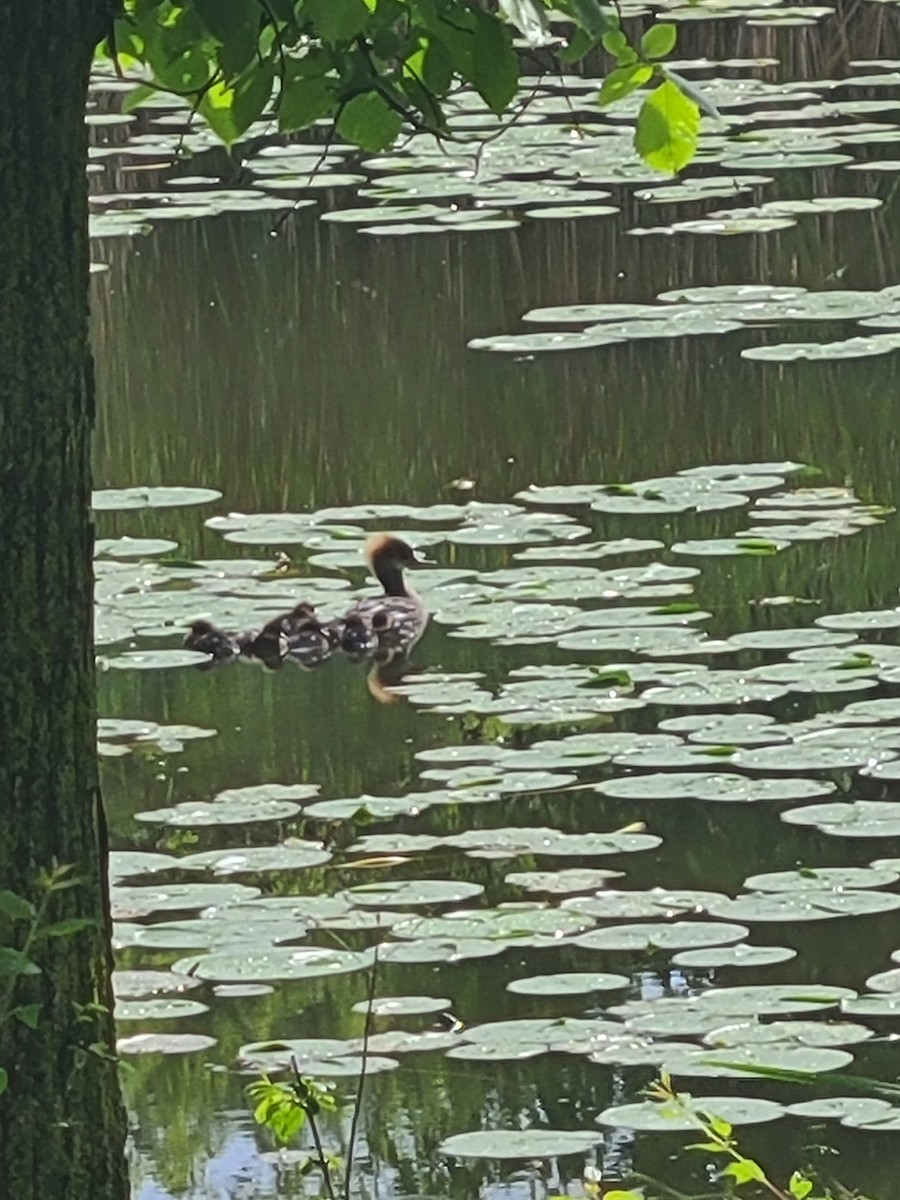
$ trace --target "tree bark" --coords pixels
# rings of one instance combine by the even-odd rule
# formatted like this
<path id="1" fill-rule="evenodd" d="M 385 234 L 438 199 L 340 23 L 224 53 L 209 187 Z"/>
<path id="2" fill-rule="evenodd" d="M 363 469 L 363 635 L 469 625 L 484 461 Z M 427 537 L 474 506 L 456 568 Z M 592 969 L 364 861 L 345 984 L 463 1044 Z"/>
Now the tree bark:
<path id="1" fill-rule="evenodd" d="M 15 979 L 0 974 L 0 1018 L 17 1004 L 41 1004 L 37 1030 L 12 1015 L 0 1025 L 0 1065 L 8 1074 L 8 1088 L 0 1098 L 0 1191 L 11 1200 L 124 1200 L 128 1196 L 124 1116 L 113 1049 L 105 831 L 97 779 L 92 631 L 92 526 L 90 514 L 90 436 L 93 420 L 93 376 L 88 340 L 88 263 L 84 109 L 92 52 L 105 31 L 109 0 L 0 0 L 0 399 L 0 518 L 4 576 L 0 590 L 0 887 L 39 901 L 38 875 L 56 865 L 72 864 L 74 885 L 51 896 L 49 919 L 89 918 L 95 923 L 79 932 L 38 941 L 32 954 L 42 974 Z M 25 924 L 0 917 L 0 945 L 20 948 Z"/>

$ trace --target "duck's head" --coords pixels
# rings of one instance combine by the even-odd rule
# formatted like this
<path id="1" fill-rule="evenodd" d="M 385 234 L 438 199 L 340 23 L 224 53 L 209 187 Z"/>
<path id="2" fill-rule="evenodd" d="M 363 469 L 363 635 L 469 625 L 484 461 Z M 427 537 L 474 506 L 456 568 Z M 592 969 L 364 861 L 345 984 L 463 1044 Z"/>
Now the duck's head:
<path id="1" fill-rule="evenodd" d="M 315 606 L 307 602 L 301 602 L 296 605 L 292 611 L 292 616 L 302 620 L 303 619 L 307 620 L 315 616 Z"/>
<path id="2" fill-rule="evenodd" d="M 377 566 L 382 565 L 395 567 L 401 569 L 419 564 L 422 560 L 408 543 L 401 539 L 391 535 L 379 534 L 369 538 L 365 545 L 365 552 L 367 560 L 372 570 L 377 574 Z"/>

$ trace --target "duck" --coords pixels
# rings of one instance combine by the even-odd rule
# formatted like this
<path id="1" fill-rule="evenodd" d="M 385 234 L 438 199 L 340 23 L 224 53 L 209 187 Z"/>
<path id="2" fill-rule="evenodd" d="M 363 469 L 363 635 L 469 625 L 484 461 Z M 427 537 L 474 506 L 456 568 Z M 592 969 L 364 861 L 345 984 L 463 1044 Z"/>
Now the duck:
<path id="1" fill-rule="evenodd" d="M 240 651 L 235 639 L 210 621 L 204 619 L 195 621 L 190 625 L 188 634 L 183 638 L 183 645 L 187 649 L 209 654 L 213 660 L 220 661 L 236 657 Z"/>
<path id="2" fill-rule="evenodd" d="M 339 621 L 339 646 L 345 655 L 358 658 L 375 656 L 388 659 L 407 655 L 423 636 L 429 620 L 429 614 L 422 599 L 406 581 L 405 569 L 422 561 L 408 543 L 394 536 L 381 533 L 368 539 L 365 546 L 365 555 L 371 571 L 383 588 L 383 595 L 366 597 L 356 603 Z"/>
<path id="3" fill-rule="evenodd" d="M 243 636 L 241 648 L 244 653 L 260 660 L 271 669 L 277 669 L 281 664 L 290 647 L 290 636 L 306 622 L 314 618 L 315 608 L 306 602 L 301 602 L 288 612 L 279 614 L 268 621 L 257 631 L 249 631 Z"/>
<path id="4" fill-rule="evenodd" d="M 290 659 L 302 667 L 309 669 L 319 666 L 330 657 L 337 643 L 337 637 L 329 622 L 324 624 L 316 618 L 314 606 L 308 604 L 300 604 L 286 617 L 290 618 L 284 625 L 287 642 L 287 654 Z"/>

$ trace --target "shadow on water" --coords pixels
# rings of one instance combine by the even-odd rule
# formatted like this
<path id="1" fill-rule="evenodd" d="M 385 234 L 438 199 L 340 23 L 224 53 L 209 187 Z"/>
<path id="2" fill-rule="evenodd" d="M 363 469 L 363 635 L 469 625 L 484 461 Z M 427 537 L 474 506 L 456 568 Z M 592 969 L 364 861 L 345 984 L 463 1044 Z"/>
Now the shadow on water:
<path id="1" fill-rule="evenodd" d="M 505 501 L 527 485 L 654 477 L 697 464 L 791 459 L 816 464 L 830 483 L 852 482 L 863 501 L 899 503 L 896 361 L 890 356 L 832 365 L 756 363 L 739 358 L 741 347 L 768 338 L 767 331 L 627 344 L 532 359 L 467 351 L 469 338 L 519 329 L 522 312 L 542 304 L 649 300 L 668 288 L 746 282 L 875 288 L 900 281 L 899 198 L 878 180 L 881 210 L 825 217 L 759 238 L 632 237 L 626 230 L 651 218 L 636 200 L 615 219 L 532 223 L 514 231 L 456 237 L 369 238 L 301 211 L 275 237 L 267 214 L 168 224 L 142 239 L 103 246 L 111 270 L 94 281 L 94 333 L 101 401 L 95 461 L 97 485 L 198 484 L 223 490 L 220 506 L 102 516 L 102 535 L 173 536 L 186 557 L 266 556 L 256 547 L 236 547 L 202 525 L 208 512 L 279 512 L 372 501 L 430 504 L 460 499 L 452 481 L 471 478 L 479 500 Z M 116 846 L 188 850 L 197 836 L 133 823 L 134 813 L 263 781 L 313 780 L 327 798 L 402 795 L 416 780 L 415 751 L 459 740 L 458 717 L 373 702 L 363 670 L 338 662 L 321 671 L 105 672 L 100 681 L 101 713 L 215 728 L 219 736 L 192 744 L 185 754 L 132 756 L 107 763 L 104 787 Z M 366 1161 L 401 1195 L 469 1196 L 493 1168 L 448 1166 L 433 1153 L 442 1136 L 491 1122 L 587 1128 L 600 1108 L 630 1097 L 653 1073 L 612 1070 L 558 1054 L 522 1063 L 469 1063 L 432 1056 L 370 1081 Z M 579 792 L 511 800 L 504 812 L 463 806 L 439 810 L 429 827 L 440 834 L 517 819 L 579 833 L 645 819 L 664 840 L 659 850 L 628 863 L 629 887 L 700 887 L 734 893 L 748 874 L 834 858 L 833 840 L 777 822 L 764 806 L 686 804 L 676 812 Z M 303 1181 L 257 1151 L 238 1077 L 190 1057 L 138 1059 L 126 1082 L 133 1114 L 139 1196 L 248 1197 L 301 1194 Z M 897 524 L 890 522 L 850 538 L 795 545 L 788 560 L 709 560 L 695 590 L 718 635 L 766 622 L 749 600 L 779 593 L 814 596 L 828 613 L 896 603 Z M 268 1037 L 359 1037 L 365 979 L 350 975 L 217 1002 L 211 1015 L 184 1023 L 216 1034 L 215 1063 L 231 1065 L 239 1046 Z M 507 981 L 547 966 L 542 952 L 526 950 L 475 964 L 384 968 L 383 991 L 445 996 L 466 1023 L 524 1015 L 571 1015 L 571 999 L 526 1001 L 503 990 Z M 863 940 L 852 923 L 754 929 L 755 941 L 797 947 L 798 961 L 753 972 L 755 983 L 822 982 L 859 988 L 897 946 L 889 915 L 869 919 Z M 481 672 L 494 681 L 522 662 L 567 662 L 566 653 L 541 647 L 526 651 L 456 638 L 434 624 L 415 656 L 428 669 Z M 723 516 L 599 519 L 599 535 L 678 538 L 734 528 Z M 843 1174 L 887 1197 L 893 1184 L 872 1140 L 829 1126 L 828 1141 L 845 1155 Z M 427 870 L 485 885 L 488 903 L 504 901 L 507 864 L 445 854 Z M 797 1124 L 746 1139 L 775 1168 L 795 1166 L 820 1133 Z M 697 1190 L 692 1167 L 672 1162 L 673 1143 L 656 1137 L 637 1140 L 637 1168 Z M 665 959 L 612 957 L 602 968 L 634 973 L 647 994 L 691 983 Z M 511 551 L 445 545 L 440 562 L 481 569 L 513 565 Z M 779 178 L 782 195 L 827 194 L 836 188 L 833 169 Z M 305 892 L 331 892 L 360 881 L 350 870 L 325 865 L 304 874 Z M 604 1151 L 612 1169 L 635 1153 L 631 1137 L 618 1133 Z M 809 695 L 775 707 L 781 717 L 810 716 L 819 702 Z M 585 952 L 561 947 L 553 970 L 586 970 Z M 623 714 L 617 728 L 650 730 L 647 713 Z M 884 1068 L 874 1047 L 856 1055 L 856 1070 Z M 842 864 L 865 864 L 872 854 L 841 845 Z M 322 824 L 299 819 L 291 828 L 301 836 L 321 837 Z M 290 876 L 274 875 L 266 890 L 291 894 Z M 338 821 L 327 832 L 338 846 L 350 840 Z M 813 53 L 805 69 L 824 69 Z M 231 844 L 216 831 L 209 844 Z"/>

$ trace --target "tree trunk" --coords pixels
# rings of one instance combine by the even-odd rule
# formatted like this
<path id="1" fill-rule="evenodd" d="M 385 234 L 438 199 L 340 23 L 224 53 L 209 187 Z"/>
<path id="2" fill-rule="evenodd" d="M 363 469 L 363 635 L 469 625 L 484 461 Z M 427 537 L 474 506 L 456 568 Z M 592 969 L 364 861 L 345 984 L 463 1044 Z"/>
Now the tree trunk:
<path id="1" fill-rule="evenodd" d="M 92 50 L 104 34 L 108 0 L 0 0 L 0 513 L 4 580 L 0 591 L 0 887 L 40 902 L 39 873 L 71 863 L 73 885 L 51 895 L 48 921 L 91 920 L 78 932 L 37 940 L 31 954 L 42 972 L 17 978 L 0 972 L 0 1068 L 8 1074 L 8 1088 L 0 1095 L 0 1191 L 11 1200 L 126 1200 L 125 1123 L 115 1064 L 104 1055 L 113 1051 L 105 830 L 96 775 L 89 445 L 93 419 L 93 375 L 88 342 L 88 245 L 86 236 L 86 133 L 83 117 Z M 29 923 L 0 915 L 0 971 L 5 967 L 2 947 L 21 948 Z M 10 1011 L 39 1003 L 36 1030 Z"/>

